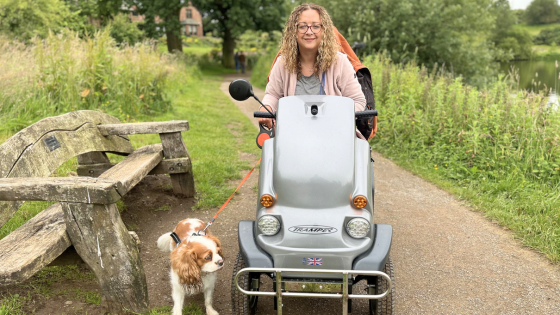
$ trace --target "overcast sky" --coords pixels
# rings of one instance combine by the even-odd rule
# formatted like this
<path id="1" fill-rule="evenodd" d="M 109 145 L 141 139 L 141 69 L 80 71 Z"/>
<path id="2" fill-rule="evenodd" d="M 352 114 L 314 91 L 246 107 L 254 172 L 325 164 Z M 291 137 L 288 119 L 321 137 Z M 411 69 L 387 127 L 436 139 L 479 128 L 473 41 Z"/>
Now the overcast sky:
<path id="1" fill-rule="evenodd" d="M 509 0 L 511 9 L 526 9 L 526 7 L 533 1 L 531 0 Z"/>

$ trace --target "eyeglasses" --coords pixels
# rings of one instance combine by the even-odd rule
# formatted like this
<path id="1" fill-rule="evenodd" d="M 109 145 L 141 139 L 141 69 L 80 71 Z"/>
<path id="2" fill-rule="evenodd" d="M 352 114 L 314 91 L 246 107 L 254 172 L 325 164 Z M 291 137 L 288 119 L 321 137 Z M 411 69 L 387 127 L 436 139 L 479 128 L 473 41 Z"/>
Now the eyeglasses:
<path id="1" fill-rule="evenodd" d="M 296 25 L 298 32 L 303 34 L 307 32 L 310 28 L 313 34 L 315 34 L 320 32 L 322 28 L 322 25 L 320 24 L 316 24 L 308 25 L 305 23 L 301 23 Z"/>

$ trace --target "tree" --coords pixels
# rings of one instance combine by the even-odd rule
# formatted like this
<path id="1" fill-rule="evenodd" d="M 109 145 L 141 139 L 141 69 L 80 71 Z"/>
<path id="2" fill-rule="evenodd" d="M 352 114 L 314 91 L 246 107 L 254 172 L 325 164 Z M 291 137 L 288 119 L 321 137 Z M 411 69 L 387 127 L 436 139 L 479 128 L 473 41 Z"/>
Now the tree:
<path id="1" fill-rule="evenodd" d="M 207 30 L 213 30 L 223 39 L 222 48 L 222 64 L 229 69 L 234 67 L 234 56 L 235 41 L 243 32 L 250 29 L 267 31 L 268 32 L 281 29 L 285 21 L 284 16 L 285 12 L 283 4 L 283 0 L 223 0 L 219 1 L 213 0 L 193 0 L 192 2 L 195 7 L 205 15 L 205 20 L 213 24 L 209 27 L 205 26 Z"/>
<path id="2" fill-rule="evenodd" d="M 73 24 L 76 19 L 76 14 L 71 12 L 66 4 L 60 0 L 0 0 L 0 32 L 5 33 L 22 40 L 28 40 L 35 36 L 44 37 L 48 34 L 49 30 L 57 32 L 66 26 Z"/>
<path id="3" fill-rule="evenodd" d="M 532 25 L 539 24 L 546 24 L 555 23 L 560 20 L 560 7 L 558 4 L 557 0 L 533 0 L 530 4 L 525 11 L 525 18 L 528 24 Z"/>
<path id="4" fill-rule="evenodd" d="M 122 13 L 114 16 L 112 21 L 109 25 L 110 29 L 110 34 L 115 40 L 119 45 L 125 43 L 133 47 L 135 43 L 140 42 L 143 38 L 144 32 L 137 27 L 137 23 L 131 22 L 128 16 Z"/>
<path id="5" fill-rule="evenodd" d="M 517 30 L 512 27 L 517 21 L 516 13 L 510 9 L 509 0 L 494 0 L 494 1 L 491 7 L 491 12 L 494 16 L 496 22 L 495 27 L 490 38 L 494 43 L 498 49 L 500 49 L 504 52 L 502 61 L 508 62 L 511 57 L 508 53 L 513 54 L 513 59 L 527 59 L 531 57 L 532 51 L 532 36 L 525 30 L 521 29 Z"/>
<path id="6" fill-rule="evenodd" d="M 414 60 L 421 65 L 431 68 L 436 64 L 452 71 L 456 75 L 463 76 L 471 84 L 484 85 L 487 79 L 496 73 L 497 65 L 493 62 L 502 51 L 496 49 L 494 43 L 489 38 L 496 25 L 495 17 L 489 9 L 495 1 L 491 0 L 426 0 L 420 1 L 398 0 L 349 0 L 344 2 L 344 6 L 351 7 L 352 12 L 360 12 L 343 16 L 338 13 L 342 4 L 337 0 L 321 0 L 329 12 L 333 12 L 335 26 L 345 24 L 350 25 L 349 30 L 339 29 L 351 44 L 354 41 L 364 42 L 367 47 L 363 52 L 369 54 L 376 52 L 385 52 L 395 62 L 405 62 Z"/>
<path id="7" fill-rule="evenodd" d="M 167 45 L 169 53 L 177 51 L 183 52 L 181 34 L 180 11 L 183 6 L 183 1 L 179 0 L 129 0 L 129 5 L 135 6 L 138 13 L 145 16 L 145 20 L 143 28 L 147 36 L 152 37 L 159 37 L 162 32 L 165 32 L 167 39 Z"/>

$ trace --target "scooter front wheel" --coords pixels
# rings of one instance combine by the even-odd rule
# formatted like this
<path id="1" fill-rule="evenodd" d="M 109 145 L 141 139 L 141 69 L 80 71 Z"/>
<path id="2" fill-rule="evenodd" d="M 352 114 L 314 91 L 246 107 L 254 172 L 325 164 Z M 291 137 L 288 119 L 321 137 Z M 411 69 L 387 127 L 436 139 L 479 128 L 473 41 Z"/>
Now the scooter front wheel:
<path id="1" fill-rule="evenodd" d="M 235 277 L 238 272 L 246 267 L 246 265 L 239 251 L 234 265 L 232 277 L 232 286 L 231 290 L 232 306 L 232 314 L 237 315 L 255 315 L 257 310 L 258 296 L 251 296 L 242 294 L 237 288 L 235 282 Z M 258 291 L 260 282 L 260 274 L 244 273 L 246 274 L 241 275 L 238 281 L 241 288 L 248 291 Z"/>
<path id="2" fill-rule="evenodd" d="M 384 298 L 380 299 L 375 299 L 369 300 L 369 313 L 372 315 L 390 315 L 394 314 L 394 301 L 393 299 L 395 292 L 394 270 L 391 258 L 389 257 L 385 265 L 383 272 L 387 274 L 391 278 L 392 282 L 391 290 Z M 388 284 L 386 280 L 382 277 L 376 277 L 372 279 L 368 279 L 368 284 L 370 285 L 374 284 L 375 286 L 374 294 L 381 294 L 387 290 Z"/>

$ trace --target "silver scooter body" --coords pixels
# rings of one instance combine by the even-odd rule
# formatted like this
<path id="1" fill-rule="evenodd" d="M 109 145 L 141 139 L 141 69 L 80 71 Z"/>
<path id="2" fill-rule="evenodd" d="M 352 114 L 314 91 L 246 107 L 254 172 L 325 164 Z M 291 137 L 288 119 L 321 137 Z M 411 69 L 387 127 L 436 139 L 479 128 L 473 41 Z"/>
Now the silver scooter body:
<path id="1" fill-rule="evenodd" d="M 281 98 L 278 105 L 276 133 L 275 138 L 264 141 L 259 182 L 259 198 L 265 194 L 275 196 L 275 204 L 267 209 L 258 203 L 256 223 L 262 215 L 274 215 L 282 225 L 277 235 L 269 236 L 262 234 L 255 223 L 253 232 L 258 246 L 271 256 L 275 268 L 287 268 L 352 270 L 354 260 L 360 255 L 371 249 L 374 241 L 372 175 L 369 143 L 356 137 L 354 102 L 348 98 L 337 96 L 293 96 Z M 347 234 L 346 226 L 349 220 L 360 217 L 366 219 L 372 226 L 366 238 L 356 239 Z M 367 196 L 368 204 L 364 209 L 357 209 L 351 202 L 356 195 Z M 324 274 L 320 278 L 340 278 L 340 275 Z M 318 111 L 316 115 L 311 114 L 311 105 L 317 105 Z M 314 274 L 298 274 L 297 277 L 318 277 Z M 286 272 L 285 277 L 292 276 Z"/>

